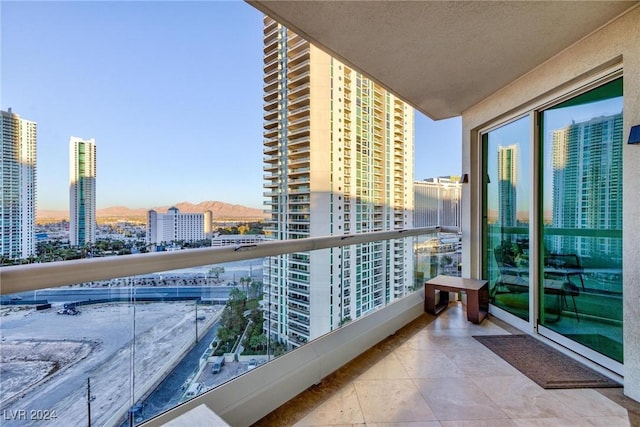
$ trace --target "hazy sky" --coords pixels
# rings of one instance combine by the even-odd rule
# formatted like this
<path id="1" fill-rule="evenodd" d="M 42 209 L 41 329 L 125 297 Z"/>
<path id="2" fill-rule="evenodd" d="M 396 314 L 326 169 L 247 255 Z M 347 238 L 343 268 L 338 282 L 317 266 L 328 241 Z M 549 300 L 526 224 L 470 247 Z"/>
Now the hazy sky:
<path id="1" fill-rule="evenodd" d="M 1 1 L 1 45 L 0 105 L 5 112 L 10 106 L 20 117 L 38 122 L 38 209 L 68 209 L 68 147 L 70 137 L 95 138 L 97 149 L 97 208 L 121 205 L 135 208 L 169 205 L 184 201 L 196 202 L 215 200 L 261 208 L 263 199 L 262 96 L 262 14 L 242 1 L 212 2 L 83 1 L 67 2 Z M 416 112 L 415 139 L 415 179 L 461 173 L 461 131 L 459 118 L 435 122 Z"/>

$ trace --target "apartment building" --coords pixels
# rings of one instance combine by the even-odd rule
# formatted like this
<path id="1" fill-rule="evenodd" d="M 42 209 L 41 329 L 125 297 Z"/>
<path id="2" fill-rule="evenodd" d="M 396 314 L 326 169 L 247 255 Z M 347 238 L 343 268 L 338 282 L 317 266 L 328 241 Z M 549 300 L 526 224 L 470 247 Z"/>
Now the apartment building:
<path id="1" fill-rule="evenodd" d="M 0 111 L 0 150 L 1 154 L 0 177 L 2 184 L 2 195 L 0 199 L 0 208 L 2 236 L 0 243 L 0 256 L 12 259 L 26 258 L 35 254 L 36 249 L 35 228 L 37 168 L 36 156 L 37 152 L 37 126 L 36 122 L 20 118 L 10 107 L 7 111 Z"/>
<path id="2" fill-rule="evenodd" d="M 460 227 L 461 203 L 461 185 L 459 176 L 446 176 L 444 177 L 429 178 L 421 181 L 414 181 L 414 202 L 415 206 L 414 215 L 414 227 L 418 228 L 422 227 L 445 226 Z"/>
<path id="3" fill-rule="evenodd" d="M 84 139 L 71 136 L 69 149 L 70 165 L 70 195 L 69 199 L 70 213 L 70 232 L 69 237 L 71 246 L 80 246 L 95 242 L 96 238 L 96 147 L 94 138 Z"/>
<path id="4" fill-rule="evenodd" d="M 264 17 L 264 139 L 265 205 L 270 216 L 268 232 L 271 238 L 280 240 L 404 229 L 413 226 L 413 109 L 370 79 L 355 71 L 272 19 Z M 410 242 L 401 240 L 346 246 L 338 248 L 267 258 L 264 271 L 266 321 L 264 326 L 270 337 L 295 347 L 305 343 L 404 295 L 412 285 L 413 273 Z"/>
<path id="5" fill-rule="evenodd" d="M 177 207 L 170 207 L 166 214 L 161 214 L 154 210 L 149 210 L 147 214 L 146 240 L 147 244 L 152 244 L 167 243 L 179 241 L 191 242 L 206 239 L 211 239 L 213 236 L 213 215 L 211 211 L 207 211 L 203 213 L 181 213 Z"/>

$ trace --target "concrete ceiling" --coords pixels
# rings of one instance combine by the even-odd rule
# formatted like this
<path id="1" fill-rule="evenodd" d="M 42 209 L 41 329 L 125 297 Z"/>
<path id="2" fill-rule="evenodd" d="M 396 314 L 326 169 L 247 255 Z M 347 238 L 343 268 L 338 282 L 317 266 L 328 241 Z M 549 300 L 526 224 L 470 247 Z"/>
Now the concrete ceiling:
<path id="1" fill-rule="evenodd" d="M 440 119 L 459 115 L 465 110 L 634 6 L 638 1 L 309 1 L 248 1 L 251 5 L 269 15 L 342 61 L 369 76 L 431 118 Z"/>

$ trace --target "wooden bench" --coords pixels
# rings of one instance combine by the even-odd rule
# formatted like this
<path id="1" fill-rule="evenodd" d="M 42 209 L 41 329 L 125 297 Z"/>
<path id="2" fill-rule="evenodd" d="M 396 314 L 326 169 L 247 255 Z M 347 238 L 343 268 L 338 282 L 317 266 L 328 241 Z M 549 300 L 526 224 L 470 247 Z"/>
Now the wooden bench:
<path id="1" fill-rule="evenodd" d="M 425 282 L 425 311 L 431 314 L 437 315 L 441 312 L 446 309 L 449 303 L 449 292 L 465 292 L 467 296 L 467 319 L 471 322 L 478 324 L 482 322 L 488 313 L 489 299 L 488 283 L 486 280 L 468 279 L 457 277 L 439 275 Z M 440 299 L 438 304 L 435 303 L 436 297 L 436 290 L 440 290 Z"/>

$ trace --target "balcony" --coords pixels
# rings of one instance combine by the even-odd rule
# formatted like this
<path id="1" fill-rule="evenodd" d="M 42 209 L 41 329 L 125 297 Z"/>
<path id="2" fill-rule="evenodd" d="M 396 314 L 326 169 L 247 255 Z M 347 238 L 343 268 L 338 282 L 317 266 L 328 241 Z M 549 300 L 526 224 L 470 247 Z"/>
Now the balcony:
<path id="1" fill-rule="evenodd" d="M 438 318 L 424 313 L 422 288 L 417 290 L 360 318 L 291 352 L 279 356 L 253 370 L 246 372 L 246 361 L 236 362 L 243 375 L 222 383 L 153 420 L 147 425 L 160 425 L 203 403 L 231 425 L 285 425 L 318 423 L 321 418 L 330 423 L 362 423 L 366 420 L 406 423 L 413 421 L 469 421 L 490 419 L 494 422 L 551 416 L 551 424 L 569 415 L 585 424 L 592 418 L 608 425 L 624 425 L 629 422 L 626 410 L 594 390 L 543 390 L 470 337 L 474 335 L 519 333 L 493 317 L 478 326 L 467 322 L 463 305 L 457 301 Z M 105 325 L 124 339 L 122 352 L 110 352 L 104 360 L 88 356 L 87 363 L 102 363 L 103 369 L 92 370 L 93 422 L 102 425 L 121 425 L 131 405 L 157 386 L 176 361 L 176 355 L 201 342 L 206 352 L 208 328 L 221 317 L 215 302 L 228 299 L 208 274 L 186 276 L 175 269 L 205 266 L 204 272 L 213 271 L 212 264 L 286 255 L 294 259 L 306 256 L 305 251 L 362 243 L 377 243 L 390 239 L 401 245 L 400 237 L 414 240 L 415 249 L 436 230 L 424 229 L 276 242 L 225 248 L 210 248 L 12 267 L 2 269 L 2 295 L 20 291 L 23 299 L 51 299 L 58 293 L 70 294 L 83 316 L 73 316 L 32 308 L 21 332 L 20 313 L 4 319 L 3 339 L 20 333 L 32 340 L 56 338 L 95 337 L 95 326 Z M 76 381 L 70 368 L 49 380 L 76 384 L 76 407 L 64 413 L 64 423 L 80 425 L 86 418 L 85 377 Z M 287 303 L 291 313 L 308 317 L 310 308 L 305 293 L 298 289 Z M 128 383 L 135 378 L 135 392 L 121 403 L 114 394 L 106 395 L 110 383 Z M 309 330 L 302 324 L 292 323 L 289 332 L 295 348 L 306 343 Z M 279 319 L 268 310 L 265 328 L 275 332 L 270 323 Z M 194 375 L 206 374 L 207 357 Z M 320 383 L 320 390 L 303 391 L 315 383 Z M 28 394 L 19 405 L 34 402 Z M 572 412 L 577 403 L 583 409 L 580 413 Z M 482 361 L 483 370 L 477 370 L 477 359 Z M 148 346 L 154 342 L 159 344 L 150 352 Z M 278 308 L 272 304 L 266 304 L 267 310 Z M 3 356 L 9 350 L 4 341 Z M 269 293 L 262 301 L 272 301 Z M 106 341 L 101 348 L 115 344 Z M 275 287 L 266 286 L 267 293 Z"/>

